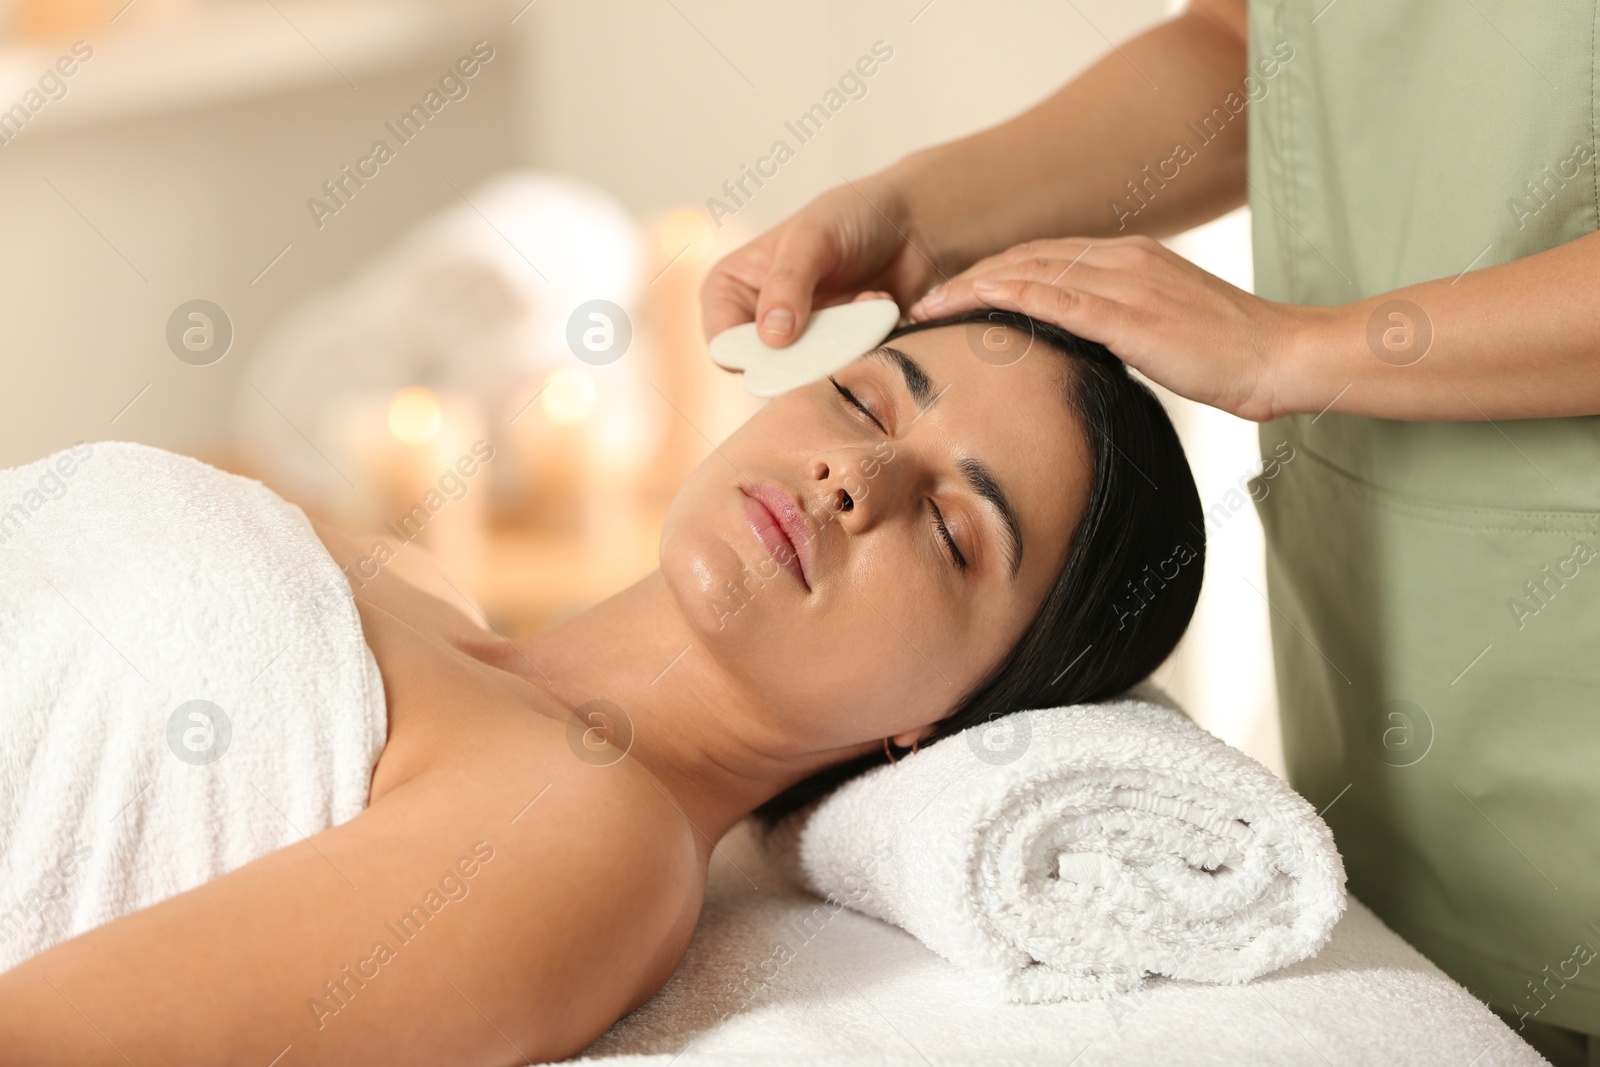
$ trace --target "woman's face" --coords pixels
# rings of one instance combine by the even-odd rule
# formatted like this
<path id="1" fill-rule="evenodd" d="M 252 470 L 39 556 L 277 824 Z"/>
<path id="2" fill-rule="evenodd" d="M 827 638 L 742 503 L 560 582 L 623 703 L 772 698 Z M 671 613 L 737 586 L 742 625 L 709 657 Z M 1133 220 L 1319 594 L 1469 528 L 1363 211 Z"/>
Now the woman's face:
<path id="1" fill-rule="evenodd" d="M 774 398 L 707 457 L 683 484 L 668 511 L 660 547 L 663 576 L 708 652 L 773 714 L 805 725 L 808 737 L 825 746 L 844 746 L 905 732 L 940 719 L 1005 656 L 1026 629 L 1063 566 L 1069 540 L 1087 499 L 1091 469 L 1086 442 L 1065 397 L 1066 360 L 1036 341 L 1021 359 L 1000 367 L 978 357 L 977 324 L 930 329 L 898 337 L 832 376 Z M 1031 339 L 1012 337 L 1014 352 L 1028 348 Z"/>

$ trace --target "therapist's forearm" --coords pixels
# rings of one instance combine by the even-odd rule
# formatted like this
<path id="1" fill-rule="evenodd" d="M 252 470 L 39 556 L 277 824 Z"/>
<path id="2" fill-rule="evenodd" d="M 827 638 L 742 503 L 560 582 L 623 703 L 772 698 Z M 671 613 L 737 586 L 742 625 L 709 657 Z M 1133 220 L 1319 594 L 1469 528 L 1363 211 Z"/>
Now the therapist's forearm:
<path id="1" fill-rule="evenodd" d="M 1536 418 L 1600 414 L 1600 233 L 1593 233 L 1554 248 L 1500 265 L 1410 286 L 1353 303 L 1326 308 L 1302 308 L 1308 319 L 1277 369 L 1273 405 L 1276 414 L 1315 414 L 1325 410 L 1392 419 L 1425 421 Z M 1417 351 L 1391 350 L 1382 343 L 1381 328 L 1414 329 L 1431 328 L 1432 340 L 1420 359 L 1407 363 Z M 1392 300 L 1408 300 L 1422 315 L 1400 307 L 1401 319 L 1391 319 L 1382 305 Z M 1369 325 L 1376 314 L 1380 319 L 1376 348 L 1369 340 Z"/>
<path id="2" fill-rule="evenodd" d="M 1214 139 L 1201 144 L 1186 123 L 1202 121 L 1216 107 L 1226 116 L 1229 93 L 1245 98 L 1246 51 L 1240 0 L 1201 0 L 1186 12 L 1121 45 L 1046 100 L 999 126 L 910 155 L 873 178 L 891 183 L 942 271 L 953 274 L 980 258 L 1027 240 L 1057 236 L 1171 235 L 1242 205 L 1246 195 L 1246 113 L 1234 114 Z M 1172 155 L 1179 140 L 1196 148 L 1171 181 L 1147 180 Z M 1144 206 L 1127 188 L 1130 180 L 1146 191 Z M 1119 218 L 1116 199 L 1139 210 Z"/>

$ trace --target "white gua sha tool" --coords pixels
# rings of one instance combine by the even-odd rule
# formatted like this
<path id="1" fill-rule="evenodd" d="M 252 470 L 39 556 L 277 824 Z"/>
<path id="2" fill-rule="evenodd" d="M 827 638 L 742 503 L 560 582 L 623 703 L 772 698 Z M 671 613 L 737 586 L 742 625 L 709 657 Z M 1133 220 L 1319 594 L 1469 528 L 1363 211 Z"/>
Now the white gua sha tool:
<path id="1" fill-rule="evenodd" d="M 744 390 L 757 397 L 769 398 L 830 375 L 877 346 L 894 329 L 900 314 L 895 300 L 875 299 L 831 306 L 813 312 L 801 336 L 785 348 L 770 347 L 758 338 L 754 321 L 724 330 L 709 342 L 711 360 L 727 370 L 742 370 Z"/>

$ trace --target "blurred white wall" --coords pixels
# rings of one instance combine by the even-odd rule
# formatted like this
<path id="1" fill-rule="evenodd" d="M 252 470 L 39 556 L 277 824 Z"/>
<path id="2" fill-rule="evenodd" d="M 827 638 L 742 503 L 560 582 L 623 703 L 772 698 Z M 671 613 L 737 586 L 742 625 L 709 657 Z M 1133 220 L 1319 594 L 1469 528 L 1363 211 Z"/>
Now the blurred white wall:
<path id="1" fill-rule="evenodd" d="M 833 184 L 876 170 L 914 149 L 971 132 L 1022 111 L 1092 63 L 1111 47 L 1162 18 L 1168 0 L 1005 0 L 979 5 L 942 0 L 899 0 L 870 4 L 838 0 L 755 7 L 732 0 L 687 0 L 642 4 L 628 0 L 592 0 L 583 4 L 540 1 L 520 21 L 531 58 L 523 67 L 524 145 L 537 162 L 597 182 L 641 214 L 680 204 L 700 205 L 781 137 L 795 144 L 782 127 L 818 100 L 856 60 L 881 39 L 894 53 L 869 80 L 865 97 L 850 101 L 737 215 L 739 222 L 758 231 L 778 221 Z"/>
<path id="2" fill-rule="evenodd" d="M 0 227 L 7 249 L 0 261 L 0 466 L 25 462 L 79 439 L 127 438 L 190 453 L 210 454 L 226 445 L 236 377 L 255 338 L 294 300 L 344 276 L 417 217 L 458 199 L 446 179 L 465 189 L 513 159 L 512 47 L 497 5 L 399 0 L 328 4 L 301 0 L 192 3 L 182 18 L 161 22 L 134 5 L 118 24 L 80 35 L 93 54 L 15 137 L 0 146 Z M 385 135 L 384 126 L 435 86 L 443 72 L 480 37 L 503 47 L 469 84 L 469 95 L 448 104 L 319 230 L 305 202 Z M 174 358 L 165 341 L 168 317 L 179 304 L 197 297 L 216 302 L 233 321 L 235 346 L 219 363 L 193 367 Z M 68 46 L 10 42 L 0 52 L 0 108 L 20 100 Z"/>

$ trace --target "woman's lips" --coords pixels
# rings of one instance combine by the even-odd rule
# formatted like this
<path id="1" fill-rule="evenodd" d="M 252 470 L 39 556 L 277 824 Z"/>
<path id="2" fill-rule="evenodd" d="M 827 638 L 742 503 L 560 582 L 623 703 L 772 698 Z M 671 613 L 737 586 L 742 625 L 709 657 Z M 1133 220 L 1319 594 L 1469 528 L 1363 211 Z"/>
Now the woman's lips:
<path id="1" fill-rule="evenodd" d="M 812 568 L 812 539 L 809 526 L 797 500 L 786 490 L 770 482 L 744 484 L 740 488 L 745 497 L 744 506 L 753 531 L 765 550 L 809 592 L 811 586 L 809 580 Z"/>

